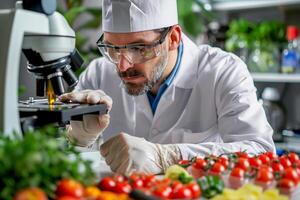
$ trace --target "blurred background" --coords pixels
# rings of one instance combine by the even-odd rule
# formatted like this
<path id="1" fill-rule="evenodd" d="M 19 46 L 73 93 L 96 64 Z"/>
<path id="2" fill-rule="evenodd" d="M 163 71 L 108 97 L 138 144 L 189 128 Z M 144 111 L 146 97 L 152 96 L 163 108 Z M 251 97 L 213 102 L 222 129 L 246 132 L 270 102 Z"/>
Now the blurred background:
<path id="1" fill-rule="evenodd" d="M 270 123 L 273 127 L 275 131 L 274 139 L 279 142 L 283 141 L 283 134 L 286 138 L 290 138 L 293 143 L 300 133 L 300 68 L 299 64 L 300 44 L 299 34 L 300 22 L 300 0 L 177 0 L 178 4 L 179 21 L 185 33 L 199 45 L 206 44 L 220 48 L 238 55 L 247 65 L 253 77 L 257 89 L 257 94 L 260 101 L 263 105 Z M 92 59 L 100 56 L 96 47 L 96 42 L 101 34 L 101 0 L 58 0 L 59 7 L 58 9 L 66 18 L 76 32 L 77 42 L 77 47 L 85 59 L 85 64 L 83 68 L 76 73 L 79 75 Z M 19 93 L 20 99 L 28 99 L 28 97 L 35 95 L 35 80 L 26 70 L 26 60 L 23 56 L 19 82 L 20 84 Z M 296 148 L 297 145 L 293 145 L 289 148 Z M 290 145 L 290 143 L 282 143 L 282 145 Z"/>

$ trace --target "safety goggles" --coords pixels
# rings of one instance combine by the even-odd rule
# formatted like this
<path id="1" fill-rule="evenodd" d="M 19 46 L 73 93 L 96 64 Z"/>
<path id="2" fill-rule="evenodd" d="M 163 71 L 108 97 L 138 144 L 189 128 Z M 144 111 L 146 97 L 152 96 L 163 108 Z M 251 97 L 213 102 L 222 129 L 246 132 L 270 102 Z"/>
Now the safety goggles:
<path id="1" fill-rule="evenodd" d="M 169 27 L 162 30 L 160 39 L 150 44 L 135 44 L 119 46 L 109 44 L 105 44 L 103 41 L 103 33 L 102 35 L 97 42 L 97 45 L 99 50 L 103 56 L 104 56 L 112 62 L 116 64 L 118 64 L 120 60 L 121 56 L 124 56 L 130 63 L 135 64 L 143 63 L 156 57 L 160 55 L 162 48 L 161 44 L 165 41 L 167 35 L 171 27 Z"/>

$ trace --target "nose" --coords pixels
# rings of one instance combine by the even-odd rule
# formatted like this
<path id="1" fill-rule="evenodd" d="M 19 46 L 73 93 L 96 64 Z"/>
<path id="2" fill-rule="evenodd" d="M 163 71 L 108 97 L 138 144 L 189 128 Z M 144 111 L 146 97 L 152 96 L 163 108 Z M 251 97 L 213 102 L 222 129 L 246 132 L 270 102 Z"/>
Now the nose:
<path id="1" fill-rule="evenodd" d="M 126 71 L 130 68 L 133 67 L 134 64 L 130 61 L 129 60 L 124 54 L 121 54 L 119 58 L 119 60 L 118 65 L 117 65 L 120 72 L 122 72 Z"/>

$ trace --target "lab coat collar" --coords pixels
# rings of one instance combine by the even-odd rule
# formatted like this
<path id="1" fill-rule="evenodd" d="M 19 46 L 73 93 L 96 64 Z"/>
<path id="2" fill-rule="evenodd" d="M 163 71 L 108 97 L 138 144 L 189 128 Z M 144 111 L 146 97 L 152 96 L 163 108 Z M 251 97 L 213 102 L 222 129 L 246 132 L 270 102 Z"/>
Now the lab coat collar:
<path id="1" fill-rule="evenodd" d="M 185 89 L 189 89 L 193 88 L 196 82 L 197 78 L 198 69 L 199 61 L 199 50 L 196 45 L 196 44 L 191 41 L 184 33 L 182 39 L 184 47 L 182 58 L 181 65 L 179 68 L 179 70 L 176 75 L 171 86 L 173 85 L 177 87 Z"/>

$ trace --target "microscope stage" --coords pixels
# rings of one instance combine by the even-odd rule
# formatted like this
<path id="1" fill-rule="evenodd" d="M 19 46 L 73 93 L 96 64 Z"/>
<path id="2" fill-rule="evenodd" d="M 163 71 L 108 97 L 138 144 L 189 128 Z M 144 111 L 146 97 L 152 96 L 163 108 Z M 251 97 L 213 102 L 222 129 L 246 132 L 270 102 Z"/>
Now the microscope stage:
<path id="1" fill-rule="evenodd" d="M 19 108 L 20 118 L 30 118 L 34 117 L 38 125 L 45 125 L 51 123 L 56 123 L 63 124 L 67 123 L 71 120 L 81 121 L 84 114 L 90 114 L 99 115 L 107 113 L 107 109 L 105 104 L 100 104 L 92 105 L 88 104 L 68 103 L 57 102 L 53 105 L 49 105 L 46 99 L 44 100 L 40 100 L 32 102 L 24 101 L 19 101 Z"/>

